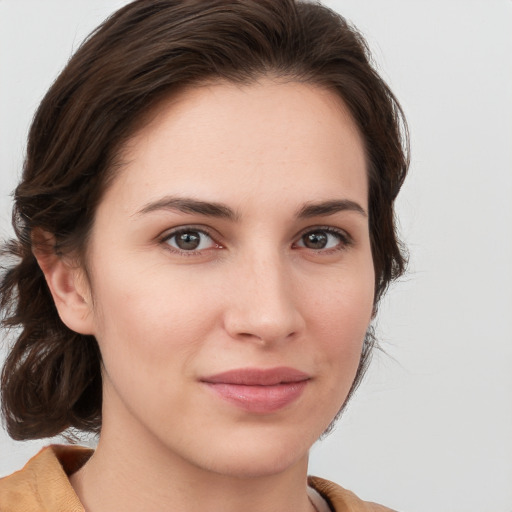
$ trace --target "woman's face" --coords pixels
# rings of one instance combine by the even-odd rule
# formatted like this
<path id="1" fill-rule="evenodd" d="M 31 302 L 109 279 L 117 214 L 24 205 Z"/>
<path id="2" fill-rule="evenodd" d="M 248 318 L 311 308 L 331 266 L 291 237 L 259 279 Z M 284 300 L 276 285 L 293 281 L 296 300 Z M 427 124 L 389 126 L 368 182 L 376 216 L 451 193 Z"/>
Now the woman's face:
<path id="1" fill-rule="evenodd" d="M 104 365 L 104 413 L 102 437 L 111 437 L 216 473 L 240 475 L 271 474 L 304 462 L 309 448 L 327 427 L 344 402 L 358 366 L 363 341 L 373 309 L 374 274 L 369 240 L 366 167 L 362 139 L 341 100 L 333 93 L 311 85 L 266 80 L 250 85 L 239 86 L 223 83 L 195 88 L 160 106 L 154 118 L 129 141 L 122 154 L 123 166 L 98 207 L 87 256 L 89 277 L 90 329 L 100 344 Z"/>

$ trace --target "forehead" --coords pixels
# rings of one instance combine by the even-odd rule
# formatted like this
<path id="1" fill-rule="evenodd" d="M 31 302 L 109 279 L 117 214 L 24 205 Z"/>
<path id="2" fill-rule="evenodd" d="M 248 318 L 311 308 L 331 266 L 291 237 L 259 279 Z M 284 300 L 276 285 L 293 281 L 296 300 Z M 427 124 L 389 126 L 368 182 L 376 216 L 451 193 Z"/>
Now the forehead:
<path id="1" fill-rule="evenodd" d="M 125 198 L 127 202 L 134 202 L 133 194 L 140 198 L 163 192 L 188 195 L 201 194 L 205 199 L 222 200 L 222 196 L 245 188 L 246 192 L 265 186 L 265 193 L 283 194 L 283 187 L 288 190 L 301 185 L 305 192 L 327 194 L 335 182 L 346 190 L 356 189 L 366 191 L 366 165 L 363 141 L 348 109 L 336 93 L 314 85 L 289 81 L 263 79 L 255 83 L 242 85 L 223 82 L 194 87 L 159 103 L 147 117 L 145 123 L 124 146 L 120 155 L 121 167 L 113 188 L 131 190 L 133 196 Z"/>

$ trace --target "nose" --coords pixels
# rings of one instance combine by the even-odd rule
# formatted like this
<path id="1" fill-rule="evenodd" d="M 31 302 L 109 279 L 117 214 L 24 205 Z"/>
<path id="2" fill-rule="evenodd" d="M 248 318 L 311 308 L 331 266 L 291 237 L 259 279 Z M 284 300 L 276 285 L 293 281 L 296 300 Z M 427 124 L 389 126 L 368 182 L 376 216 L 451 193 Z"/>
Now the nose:
<path id="1" fill-rule="evenodd" d="M 231 292 L 224 316 L 224 325 L 226 330 L 233 339 L 250 341 L 263 345 L 271 345 L 298 337 L 303 330 L 305 323 L 301 309 L 300 299 L 293 281 L 292 270 L 279 256 L 260 256 L 254 255 L 248 258 L 244 258 L 234 273 L 230 288 Z"/>

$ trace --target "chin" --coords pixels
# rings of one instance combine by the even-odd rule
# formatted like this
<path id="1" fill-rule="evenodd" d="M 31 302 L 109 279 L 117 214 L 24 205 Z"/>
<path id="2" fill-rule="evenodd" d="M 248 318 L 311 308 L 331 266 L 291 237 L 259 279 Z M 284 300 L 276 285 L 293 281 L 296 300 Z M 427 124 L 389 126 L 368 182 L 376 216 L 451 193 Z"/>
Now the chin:
<path id="1" fill-rule="evenodd" d="M 294 468 L 304 467 L 304 473 L 307 469 L 308 454 L 303 454 L 299 457 L 294 457 L 288 453 L 283 456 L 280 453 L 279 456 L 273 455 L 265 456 L 241 456 L 236 460 L 225 461 L 225 462 L 218 461 L 209 470 L 215 473 L 240 479 L 250 479 L 270 477 L 283 473 Z"/>
<path id="2" fill-rule="evenodd" d="M 215 473 L 234 476 L 240 478 L 254 478 L 271 476 L 285 472 L 290 469 L 303 467 L 306 473 L 309 450 L 315 439 L 310 442 L 305 442 L 304 436 L 298 436 L 299 432 L 295 432 L 295 435 L 269 437 L 255 432 L 253 436 L 249 436 L 245 439 L 237 439 L 235 435 L 229 441 L 229 446 L 219 446 L 218 455 L 211 460 L 208 469 Z"/>

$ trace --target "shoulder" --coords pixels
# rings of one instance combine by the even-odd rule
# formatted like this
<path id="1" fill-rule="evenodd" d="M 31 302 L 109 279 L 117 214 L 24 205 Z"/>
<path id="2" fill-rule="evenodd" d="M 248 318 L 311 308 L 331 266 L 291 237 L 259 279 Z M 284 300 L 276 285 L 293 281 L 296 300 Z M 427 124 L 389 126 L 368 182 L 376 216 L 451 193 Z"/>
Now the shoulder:
<path id="1" fill-rule="evenodd" d="M 52 445 L 42 450 L 26 464 L 24 468 L 6 477 L 0 479 L 0 511 L 5 512 L 41 512 L 49 510 L 53 512 L 83 512 L 83 508 L 69 482 L 68 475 L 79 469 L 92 454 L 92 450 L 86 448 L 75 446 Z"/>
<path id="2" fill-rule="evenodd" d="M 393 510 L 378 504 L 364 501 L 359 498 L 353 493 L 330 481 L 316 477 L 308 477 L 308 484 L 324 497 L 334 512 L 394 512 Z"/>

